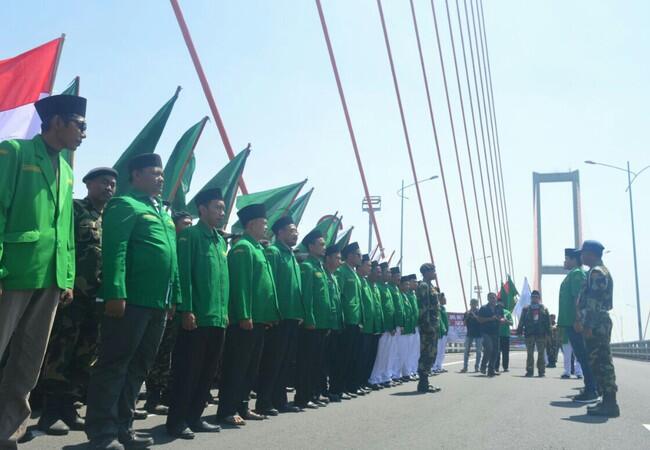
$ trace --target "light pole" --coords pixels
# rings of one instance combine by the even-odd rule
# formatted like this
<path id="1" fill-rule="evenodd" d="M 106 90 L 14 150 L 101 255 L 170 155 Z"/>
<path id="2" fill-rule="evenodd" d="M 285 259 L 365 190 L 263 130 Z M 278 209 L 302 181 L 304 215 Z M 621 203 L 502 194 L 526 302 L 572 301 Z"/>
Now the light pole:
<path id="1" fill-rule="evenodd" d="M 470 295 L 470 299 L 472 298 L 473 288 L 472 286 L 473 282 L 473 274 L 472 270 L 473 264 L 473 258 L 469 258 L 471 259 L 467 262 L 470 268 L 470 281 L 469 285 Z M 479 262 L 488 259 L 493 258 L 491 257 L 493 256 L 490 255 L 483 257 L 476 260 L 476 262 Z M 480 285 L 475 286 L 477 287 L 476 292 L 480 300 L 480 294 L 481 290 Z M 476 283 L 479 283 L 478 279 Z M 488 286 L 489 284 L 489 280 L 487 280 L 488 282 Z"/>
<path id="2" fill-rule="evenodd" d="M 635 283 L 638 325 L 639 341 L 643 340 L 643 335 L 641 314 L 640 297 L 637 259 L 634 214 L 633 207 L 632 184 L 641 173 L 650 167 L 650 165 L 645 167 L 638 172 L 632 172 L 630 169 L 630 164 L 627 160 L 627 168 L 623 168 L 608 164 L 586 160 L 585 164 L 597 165 L 606 167 L 626 172 L 628 179 L 628 185 L 626 189 L 629 195 L 630 216 L 631 222 L 633 256 L 635 279 Z"/>
<path id="3" fill-rule="evenodd" d="M 370 206 L 372 206 L 373 212 L 377 212 L 381 211 L 381 196 L 370 196 L 369 199 L 365 197 L 362 200 L 362 212 L 368 212 L 369 216 L 369 226 L 368 249 L 369 256 L 372 252 L 372 233 L 373 229 L 372 224 L 372 216 L 370 213 Z M 370 205 L 368 204 L 368 200 L 370 201 Z"/>
<path id="4" fill-rule="evenodd" d="M 397 194 L 401 199 L 401 210 L 400 233 L 400 257 L 399 264 L 400 270 L 402 270 L 403 264 L 403 240 L 404 218 L 404 199 L 409 199 L 403 195 L 405 189 L 427 181 L 436 179 L 439 176 L 435 175 L 430 177 L 423 179 L 405 186 L 403 178 L 401 184 L 401 189 L 397 190 Z"/>

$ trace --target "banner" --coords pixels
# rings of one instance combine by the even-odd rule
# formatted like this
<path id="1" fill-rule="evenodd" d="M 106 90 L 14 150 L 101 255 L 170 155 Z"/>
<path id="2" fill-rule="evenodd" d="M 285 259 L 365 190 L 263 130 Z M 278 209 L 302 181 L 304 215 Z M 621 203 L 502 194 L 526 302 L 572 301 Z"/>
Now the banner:
<path id="1" fill-rule="evenodd" d="M 449 329 L 448 332 L 448 343 L 464 343 L 467 334 L 467 330 L 463 320 L 465 314 L 463 313 L 448 312 Z"/>

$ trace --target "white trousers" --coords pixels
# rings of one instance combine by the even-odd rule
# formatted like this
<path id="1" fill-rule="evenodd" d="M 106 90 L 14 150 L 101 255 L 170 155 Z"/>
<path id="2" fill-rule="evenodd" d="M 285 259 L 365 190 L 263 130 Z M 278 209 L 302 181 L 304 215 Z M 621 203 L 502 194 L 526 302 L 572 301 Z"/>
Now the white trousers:
<path id="1" fill-rule="evenodd" d="M 420 339 L 419 330 L 420 329 L 416 328 L 415 333 L 411 337 L 411 345 L 409 355 L 409 374 L 413 375 L 417 374 L 417 370 L 419 361 L 420 353 Z"/>
<path id="2" fill-rule="evenodd" d="M 402 358 L 403 359 L 402 353 L 403 349 L 402 337 L 401 329 L 398 327 L 395 332 L 395 334 L 393 337 L 394 341 L 394 345 L 392 349 L 390 362 L 389 365 L 389 374 L 392 379 L 399 378 L 401 377 Z"/>
<path id="3" fill-rule="evenodd" d="M 438 339 L 437 351 L 437 355 L 433 367 L 434 370 L 441 370 L 443 366 L 445 355 L 446 346 L 448 338 L 448 334 Z"/>
<path id="4" fill-rule="evenodd" d="M 564 370 L 563 375 L 571 375 L 571 359 L 573 354 L 573 350 L 570 342 L 562 345 L 562 350 L 563 356 Z M 582 370 L 580 364 L 576 358 L 574 362 L 575 375 L 582 376 Z"/>
<path id="5" fill-rule="evenodd" d="M 370 384 L 380 384 L 388 382 L 391 378 L 390 373 L 390 368 L 391 354 L 395 345 L 394 337 L 388 332 L 384 332 L 379 339 L 378 348 L 370 379 Z"/>

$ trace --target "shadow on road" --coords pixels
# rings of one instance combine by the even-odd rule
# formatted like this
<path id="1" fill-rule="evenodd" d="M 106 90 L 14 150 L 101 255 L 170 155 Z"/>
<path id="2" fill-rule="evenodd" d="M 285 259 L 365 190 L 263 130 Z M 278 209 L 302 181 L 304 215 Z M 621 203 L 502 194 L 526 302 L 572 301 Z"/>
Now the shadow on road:
<path id="1" fill-rule="evenodd" d="M 394 396 L 416 396 L 428 394 L 424 392 L 412 391 L 408 391 L 410 392 L 396 392 L 389 395 Z"/>
<path id="2" fill-rule="evenodd" d="M 570 408 L 578 408 L 586 406 L 583 404 L 578 403 L 571 400 L 566 400 L 568 401 L 552 401 L 548 404 L 555 407 Z"/>
<path id="3" fill-rule="evenodd" d="M 609 418 L 605 417 L 595 416 L 590 416 L 586 414 L 578 415 L 570 416 L 566 418 L 562 418 L 562 420 L 575 422 L 589 424 L 602 424 L 607 422 Z"/>

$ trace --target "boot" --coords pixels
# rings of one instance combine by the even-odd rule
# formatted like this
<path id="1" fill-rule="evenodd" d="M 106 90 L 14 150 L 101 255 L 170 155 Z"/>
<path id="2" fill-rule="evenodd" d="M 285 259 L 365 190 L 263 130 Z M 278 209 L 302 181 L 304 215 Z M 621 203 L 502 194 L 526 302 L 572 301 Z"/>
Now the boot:
<path id="1" fill-rule="evenodd" d="M 419 373 L 419 378 L 417 387 L 417 391 L 420 392 L 428 392 L 429 384 L 428 377 L 425 373 L 421 373 L 420 375 Z"/>
<path id="2" fill-rule="evenodd" d="M 85 421 L 79 415 L 74 405 L 74 398 L 71 396 L 65 396 L 62 400 L 61 407 L 60 412 L 61 410 L 60 416 L 63 421 L 71 430 L 78 431 L 84 431 Z"/>
<path id="3" fill-rule="evenodd" d="M 69 434 L 70 429 L 66 423 L 62 419 L 62 411 L 63 399 L 61 396 L 45 395 L 43 411 L 37 425 L 39 430 L 49 435 L 61 436 Z"/>
<path id="4" fill-rule="evenodd" d="M 616 400 L 616 392 L 603 393 L 603 400 L 601 404 L 592 409 L 588 409 L 588 415 L 594 416 L 611 417 L 618 417 L 620 413 L 619 407 Z"/>

